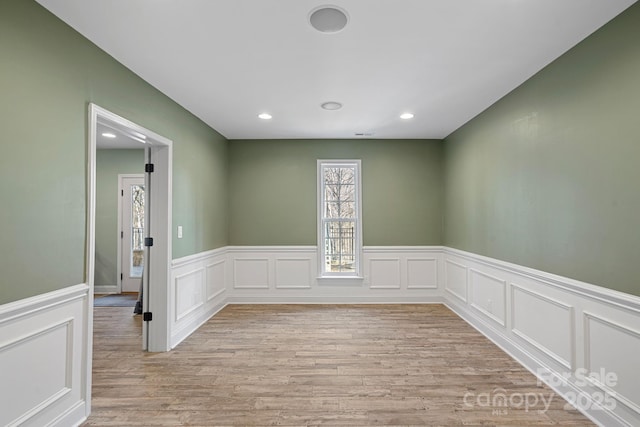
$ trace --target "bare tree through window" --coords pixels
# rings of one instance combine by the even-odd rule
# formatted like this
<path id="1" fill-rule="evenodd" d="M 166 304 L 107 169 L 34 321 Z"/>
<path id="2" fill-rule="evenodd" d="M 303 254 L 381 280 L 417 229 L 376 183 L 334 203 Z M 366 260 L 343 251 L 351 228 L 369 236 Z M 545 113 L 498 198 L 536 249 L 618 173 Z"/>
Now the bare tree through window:
<path id="1" fill-rule="evenodd" d="M 322 169 L 323 190 L 322 199 L 322 234 L 324 249 L 324 272 L 329 273 L 341 273 L 352 274 L 356 272 L 357 234 L 357 219 L 358 221 L 356 166 L 351 164 L 343 165 L 325 165 Z"/>
<path id="2" fill-rule="evenodd" d="M 145 199 L 144 201 L 145 192 L 144 185 L 133 185 L 131 189 L 132 239 L 132 243 L 131 247 L 132 251 L 132 258 L 131 273 L 132 277 L 141 277 L 143 268 L 144 256 L 144 219 Z"/>

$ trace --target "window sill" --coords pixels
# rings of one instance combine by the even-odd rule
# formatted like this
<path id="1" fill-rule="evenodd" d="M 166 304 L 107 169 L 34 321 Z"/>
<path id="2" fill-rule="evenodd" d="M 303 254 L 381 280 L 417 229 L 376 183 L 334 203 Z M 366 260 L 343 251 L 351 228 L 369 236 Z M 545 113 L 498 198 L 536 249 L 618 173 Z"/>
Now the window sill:
<path id="1" fill-rule="evenodd" d="M 317 278 L 317 283 L 320 285 L 350 286 L 362 286 L 364 281 L 364 277 L 358 276 L 321 276 Z"/>

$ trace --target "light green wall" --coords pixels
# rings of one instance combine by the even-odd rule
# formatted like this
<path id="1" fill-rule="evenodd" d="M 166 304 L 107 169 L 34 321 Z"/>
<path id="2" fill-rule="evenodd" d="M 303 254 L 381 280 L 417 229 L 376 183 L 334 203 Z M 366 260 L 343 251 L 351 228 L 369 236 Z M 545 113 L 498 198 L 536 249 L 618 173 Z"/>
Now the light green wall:
<path id="1" fill-rule="evenodd" d="M 225 245 L 316 245 L 316 158 L 362 158 L 364 245 L 447 245 L 639 295 L 634 266 L 640 257 L 640 213 L 639 171 L 640 52 L 634 42 L 640 35 L 640 4 L 633 7 L 444 141 L 336 140 L 228 141 L 64 24 L 32 0 L 3 0 L 0 5 L 0 116 L 2 120 L 0 168 L 0 246 L 3 252 L 0 258 L 0 304 L 84 282 L 86 227 L 86 158 L 87 106 L 91 101 L 174 141 L 173 196 L 173 225 L 184 226 L 184 239 L 173 238 L 174 259 Z"/>
<path id="2" fill-rule="evenodd" d="M 0 169 L 0 236 L 2 282 L 0 288 L 0 304 L 85 282 L 87 105 L 93 102 L 174 141 L 173 196 L 173 221 L 185 226 L 185 238 L 178 240 L 174 237 L 173 254 L 175 258 L 226 245 L 228 241 L 227 222 L 227 141 L 199 120 L 135 75 L 48 12 L 32 0 L 3 0 L 0 4 L 0 115 L 2 119 Z"/>
<path id="3" fill-rule="evenodd" d="M 640 4 L 636 4 L 569 52 L 445 140 L 445 244 L 450 246 L 633 294 L 640 295 L 637 266 L 640 255 L 640 73 Z"/>
<path id="4" fill-rule="evenodd" d="M 95 285 L 105 285 L 116 286 L 118 281 L 117 272 L 118 218 L 118 174 L 143 174 L 145 161 L 144 150 L 128 149 L 108 149 L 106 150 L 97 150 L 96 159 L 96 212 L 95 235 L 95 276 L 94 281 Z"/>
<path id="5" fill-rule="evenodd" d="M 317 176 L 317 159 L 362 159 L 363 245 L 438 245 L 442 243 L 442 222 L 441 183 L 442 147 L 441 141 L 425 140 L 231 140 L 230 145 L 230 244 L 235 245 L 317 245 Z"/>

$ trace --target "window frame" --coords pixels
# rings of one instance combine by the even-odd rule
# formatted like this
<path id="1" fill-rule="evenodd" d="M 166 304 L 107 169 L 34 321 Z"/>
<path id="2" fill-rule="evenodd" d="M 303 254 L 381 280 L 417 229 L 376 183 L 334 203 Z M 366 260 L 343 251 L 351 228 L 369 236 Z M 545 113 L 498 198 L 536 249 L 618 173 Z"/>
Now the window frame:
<path id="1" fill-rule="evenodd" d="M 362 279 L 362 194 L 361 159 L 317 159 L 317 227 L 318 259 L 318 275 L 319 279 Z M 324 173 L 325 169 L 331 167 L 349 167 L 354 168 L 355 194 L 355 207 L 356 215 L 352 220 L 355 224 L 355 234 L 353 254 L 355 259 L 353 272 L 335 272 L 325 271 L 325 261 L 326 251 L 325 244 L 324 225 L 327 219 L 324 217 L 325 195 L 325 186 Z"/>

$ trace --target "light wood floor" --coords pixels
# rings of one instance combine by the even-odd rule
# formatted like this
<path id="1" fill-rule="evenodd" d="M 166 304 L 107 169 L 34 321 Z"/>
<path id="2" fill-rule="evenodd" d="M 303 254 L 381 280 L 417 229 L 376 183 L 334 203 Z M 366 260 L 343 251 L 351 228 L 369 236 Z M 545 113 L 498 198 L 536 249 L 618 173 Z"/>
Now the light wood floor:
<path id="1" fill-rule="evenodd" d="M 132 426 L 301 425 L 418 425 L 422 426 L 483 425 L 593 425 L 577 411 L 564 409 L 565 402 L 546 387 L 537 386 L 536 378 L 443 305 L 236 305 L 227 307 L 170 353 L 146 354 L 140 351 L 140 318 L 131 316 L 131 308 L 95 308 L 95 321 L 92 414 L 84 426 Z M 542 401 L 527 410 L 521 402 L 527 396 L 551 399 L 551 406 L 545 411 Z M 512 406 L 491 406 L 490 402 L 499 394 L 505 395 Z"/>

